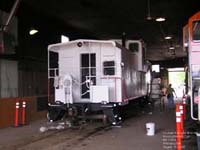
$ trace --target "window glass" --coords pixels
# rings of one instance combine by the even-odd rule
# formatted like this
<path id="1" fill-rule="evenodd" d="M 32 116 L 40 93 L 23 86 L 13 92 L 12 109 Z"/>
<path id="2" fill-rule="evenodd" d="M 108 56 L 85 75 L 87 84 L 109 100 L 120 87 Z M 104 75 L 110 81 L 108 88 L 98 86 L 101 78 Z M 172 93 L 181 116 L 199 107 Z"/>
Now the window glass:
<path id="1" fill-rule="evenodd" d="M 91 62 L 89 63 L 91 63 L 91 67 L 95 67 L 96 65 L 96 58 L 95 54 L 92 54 L 90 55 L 91 59 L 90 57 Z"/>
<path id="2" fill-rule="evenodd" d="M 93 67 L 97 66 L 96 65 L 96 58 L 95 54 L 89 54 L 91 55 L 87 54 L 82 54 L 81 61 L 81 67 L 90 67 L 88 66 Z M 90 61 L 90 66 L 89 64 Z"/>
<path id="3" fill-rule="evenodd" d="M 115 75 L 115 62 L 113 61 L 105 61 L 103 64 L 104 72 L 103 70 L 104 74 L 105 75 Z"/>
<path id="4" fill-rule="evenodd" d="M 129 50 L 132 52 L 138 52 L 139 50 L 139 44 L 137 43 L 130 43 L 129 46 Z"/>
<path id="5" fill-rule="evenodd" d="M 89 79 L 90 80 L 90 84 L 95 85 L 96 85 L 96 54 L 91 54 L 87 53 L 85 54 L 81 54 L 81 83 L 83 83 L 85 84 L 81 84 L 81 98 L 90 98 L 89 87 L 88 88 L 89 84 L 85 81 Z"/>
<path id="6" fill-rule="evenodd" d="M 200 40 L 200 20 L 196 21 L 194 21 L 193 24 L 193 40 Z"/>

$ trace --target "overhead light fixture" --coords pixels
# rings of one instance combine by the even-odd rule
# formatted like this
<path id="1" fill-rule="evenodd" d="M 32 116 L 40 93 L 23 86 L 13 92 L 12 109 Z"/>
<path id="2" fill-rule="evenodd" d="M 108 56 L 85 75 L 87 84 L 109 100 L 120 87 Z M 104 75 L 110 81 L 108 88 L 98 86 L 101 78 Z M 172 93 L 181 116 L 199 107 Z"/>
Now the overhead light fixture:
<path id="1" fill-rule="evenodd" d="M 171 50 L 174 50 L 176 48 L 172 46 L 168 48 Z"/>
<path id="2" fill-rule="evenodd" d="M 170 36 L 165 36 L 164 39 L 169 40 L 173 38 Z"/>
<path id="3" fill-rule="evenodd" d="M 163 17 L 160 17 L 156 18 L 156 21 L 159 22 L 164 22 L 165 20 L 165 18 Z"/>
<path id="4" fill-rule="evenodd" d="M 29 32 L 30 35 L 34 35 L 34 34 L 38 33 L 38 30 L 34 29 L 31 29 Z"/>

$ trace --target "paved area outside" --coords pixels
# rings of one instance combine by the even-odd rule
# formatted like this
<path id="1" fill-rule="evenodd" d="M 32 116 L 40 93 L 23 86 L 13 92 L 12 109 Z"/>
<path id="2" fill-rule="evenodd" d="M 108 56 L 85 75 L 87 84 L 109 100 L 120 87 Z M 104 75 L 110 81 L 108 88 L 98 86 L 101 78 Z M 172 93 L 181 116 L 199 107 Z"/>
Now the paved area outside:
<path id="1" fill-rule="evenodd" d="M 26 126 L 17 128 L 8 128 L 0 130 L 0 150 L 31 150 L 35 149 L 46 150 L 176 150 L 175 119 L 175 113 L 174 109 L 170 109 L 166 108 L 163 110 L 161 112 L 158 106 L 151 112 L 141 111 L 138 115 L 128 119 L 123 122 L 122 127 L 102 127 L 102 124 L 88 124 L 80 128 L 76 129 L 71 129 L 55 130 L 47 131 L 43 133 L 39 132 L 39 128 L 47 124 L 46 120 L 41 120 Z M 184 140 L 183 149 L 188 150 L 196 150 L 196 139 L 188 134 L 189 138 Z M 155 122 L 155 131 L 156 131 L 154 136 L 146 136 L 146 129 L 145 125 L 149 122 Z"/>

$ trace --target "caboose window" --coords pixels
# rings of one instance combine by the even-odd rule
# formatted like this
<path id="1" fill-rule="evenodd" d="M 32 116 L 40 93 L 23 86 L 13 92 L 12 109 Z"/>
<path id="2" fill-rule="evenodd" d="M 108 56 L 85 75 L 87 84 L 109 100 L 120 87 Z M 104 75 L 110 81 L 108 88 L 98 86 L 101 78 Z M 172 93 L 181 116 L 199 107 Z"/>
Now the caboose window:
<path id="1" fill-rule="evenodd" d="M 132 52 L 138 52 L 139 50 L 139 44 L 137 43 L 130 43 L 129 46 L 129 50 Z"/>
<path id="2" fill-rule="evenodd" d="M 200 40 L 200 21 L 198 20 L 199 21 L 194 21 L 193 24 L 193 40 Z"/>
<path id="3" fill-rule="evenodd" d="M 103 68 L 104 70 L 103 69 L 104 75 L 115 75 L 115 62 L 113 61 L 107 61 L 103 62 Z"/>

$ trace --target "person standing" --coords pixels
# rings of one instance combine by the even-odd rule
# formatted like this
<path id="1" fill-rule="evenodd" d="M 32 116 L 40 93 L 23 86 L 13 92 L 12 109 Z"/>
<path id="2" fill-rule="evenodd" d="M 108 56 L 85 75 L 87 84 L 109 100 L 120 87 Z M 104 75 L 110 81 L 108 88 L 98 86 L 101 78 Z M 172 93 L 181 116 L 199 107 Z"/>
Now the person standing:
<path id="1" fill-rule="evenodd" d="M 161 90 L 161 99 L 160 103 L 161 109 L 165 110 L 164 109 L 165 107 L 165 103 L 167 103 L 167 88 L 165 87 L 164 86 Z"/>
<path id="2" fill-rule="evenodd" d="M 171 84 L 170 83 L 167 89 L 167 94 L 168 104 L 169 108 L 173 108 L 175 106 L 174 101 L 174 95 L 173 95 L 174 93 L 177 98 L 177 96 L 175 92 L 174 87 L 173 89 Z"/>

